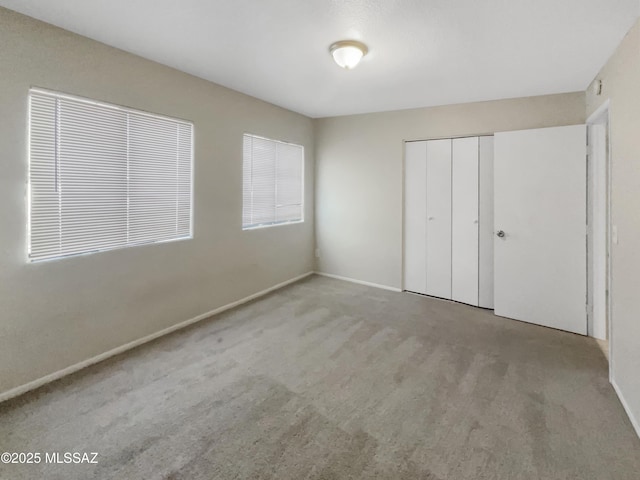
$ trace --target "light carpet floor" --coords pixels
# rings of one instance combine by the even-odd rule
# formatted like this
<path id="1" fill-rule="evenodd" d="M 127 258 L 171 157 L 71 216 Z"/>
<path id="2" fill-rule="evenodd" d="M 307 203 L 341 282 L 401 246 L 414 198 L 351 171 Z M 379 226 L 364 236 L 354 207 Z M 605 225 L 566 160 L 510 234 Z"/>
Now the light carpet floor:
<path id="1" fill-rule="evenodd" d="M 593 339 L 497 317 L 489 311 L 405 293 L 395 293 L 314 276 L 253 302 L 95 366 L 0 406 L 0 450 L 24 452 L 98 452 L 98 465 L 0 465 L 1 479 L 384 479 L 465 480 L 469 479 L 630 480 L 640 479 L 640 442 L 607 379 L 607 362 Z"/>

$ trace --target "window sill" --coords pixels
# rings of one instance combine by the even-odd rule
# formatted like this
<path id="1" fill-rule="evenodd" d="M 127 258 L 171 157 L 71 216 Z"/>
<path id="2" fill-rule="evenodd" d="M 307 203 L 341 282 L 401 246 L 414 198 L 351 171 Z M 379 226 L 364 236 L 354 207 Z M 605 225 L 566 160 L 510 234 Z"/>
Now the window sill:
<path id="1" fill-rule="evenodd" d="M 262 224 L 243 227 L 242 228 L 243 231 L 258 230 L 273 227 L 277 227 L 282 226 L 299 224 L 304 223 L 304 220 L 298 220 L 294 221 L 281 222 L 266 224 Z"/>

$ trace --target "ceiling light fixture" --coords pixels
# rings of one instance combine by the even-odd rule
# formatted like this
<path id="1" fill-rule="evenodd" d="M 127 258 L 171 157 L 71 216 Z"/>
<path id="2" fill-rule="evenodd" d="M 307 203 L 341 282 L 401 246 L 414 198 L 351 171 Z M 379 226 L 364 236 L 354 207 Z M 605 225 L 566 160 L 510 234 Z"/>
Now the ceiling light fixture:
<path id="1" fill-rule="evenodd" d="M 330 46 L 329 50 L 335 61 L 340 67 L 347 69 L 352 69 L 356 67 L 362 58 L 368 53 L 368 49 L 366 45 L 360 42 L 353 40 L 345 40 L 336 42 Z"/>

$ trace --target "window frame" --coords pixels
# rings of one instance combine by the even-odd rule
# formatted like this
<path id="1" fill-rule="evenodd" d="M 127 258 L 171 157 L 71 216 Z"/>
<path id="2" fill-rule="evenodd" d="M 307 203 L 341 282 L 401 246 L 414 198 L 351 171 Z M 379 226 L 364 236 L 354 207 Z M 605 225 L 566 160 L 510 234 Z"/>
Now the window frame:
<path id="1" fill-rule="evenodd" d="M 244 132 L 242 137 L 243 141 L 243 146 L 245 137 L 255 138 L 279 144 L 288 145 L 301 148 L 301 215 L 299 220 L 289 220 L 259 224 L 249 226 L 245 226 L 241 219 L 242 231 L 248 231 L 290 225 L 300 224 L 305 222 L 305 168 L 306 164 L 305 159 L 305 146 L 300 144 L 270 138 L 248 132 Z M 243 148 L 242 165 L 243 163 L 242 176 L 242 183 L 244 187 L 244 150 Z M 276 178 L 275 188 L 277 193 L 277 180 Z M 242 204 L 242 209 L 244 212 L 244 198 Z"/>
<path id="2" fill-rule="evenodd" d="M 35 86 L 31 86 L 28 91 L 27 98 L 27 190 L 26 254 L 27 263 L 32 264 L 55 261 L 75 257 L 81 257 L 98 253 L 158 244 L 164 244 L 194 239 L 195 173 L 195 126 L 192 121 L 172 116 L 154 113 L 143 110 L 72 94 Z M 190 187 L 189 210 L 189 235 L 173 238 L 138 242 L 73 253 L 69 253 L 39 258 L 32 257 L 32 153 L 32 93 L 46 95 L 59 98 L 133 114 L 187 125 L 190 129 L 190 137 L 189 147 L 190 155 L 189 164 L 190 168 L 189 183 Z"/>

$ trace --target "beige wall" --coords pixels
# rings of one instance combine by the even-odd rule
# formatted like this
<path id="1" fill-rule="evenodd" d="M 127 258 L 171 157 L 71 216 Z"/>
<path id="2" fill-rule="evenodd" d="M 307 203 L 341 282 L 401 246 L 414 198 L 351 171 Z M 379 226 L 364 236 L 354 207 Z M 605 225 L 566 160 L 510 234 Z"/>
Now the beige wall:
<path id="1" fill-rule="evenodd" d="M 313 125 L 310 119 L 166 67 L 0 8 L 0 249 L 0 393 L 267 288 L 313 269 L 313 181 L 314 163 Z M 137 247 L 35 264 L 26 263 L 27 97 L 29 86 L 39 86 L 190 120 L 195 124 L 194 240 Z M 241 228 L 242 135 L 245 131 L 306 146 L 306 192 L 305 223 L 244 232 Z"/>
<path id="2" fill-rule="evenodd" d="M 610 99 L 611 159 L 611 220 L 618 230 L 619 243 L 612 245 L 611 257 L 612 279 L 611 293 L 612 307 L 612 340 L 613 346 L 611 362 L 613 379 L 636 422 L 636 428 L 640 428 L 640 222 L 640 22 L 636 22 L 614 54 L 595 79 L 603 81 L 603 94 L 597 97 L 590 86 L 587 92 L 587 114 L 591 115 L 604 101 Z"/>
<path id="3" fill-rule="evenodd" d="M 383 285 L 400 288 L 402 284 L 403 140 L 411 140 L 498 132 L 502 131 L 585 123 L 585 97 L 584 93 L 565 94 L 380 113 L 328 118 L 316 120 L 316 200 L 316 238 L 321 255 L 317 265 L 319 271 Z"/>

